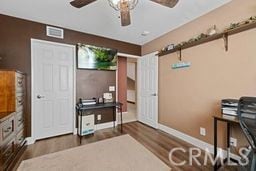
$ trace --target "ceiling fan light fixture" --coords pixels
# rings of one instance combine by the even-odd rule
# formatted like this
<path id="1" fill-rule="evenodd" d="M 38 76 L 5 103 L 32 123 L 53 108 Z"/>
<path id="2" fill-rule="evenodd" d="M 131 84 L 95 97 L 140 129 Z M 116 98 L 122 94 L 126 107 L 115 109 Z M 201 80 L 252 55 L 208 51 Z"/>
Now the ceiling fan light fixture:
<path id="1" fill-rule="evenodd" d="M 138 3 L 139 0 L 108 0 L 110 6 L 115 9 L 115 10 L 120 12 L 121 24 L 121 26 L 127 26 L 131 24 L 131 16 L 130 11 L 134 9 Z M 74 1 L 70 2 L 71 5 L 77 8 L 81 8 L 90 4 L 98 0 L 72 0 Z M 151 1 L 167 7 L 172 8 L 177 4 L 179 0 L 151 0 Z M 145 33 L 141 35 L 144 36 L 145 36 L 149 34 L 150 33 Z"/>
<path id="2" fill-rule="evenodd" d="M 107 0 L 109 1 L 109 5 L 116 10 L 119 11 L 121 10 L 121 4 L 125 2 L 127 4 L 128 4 L 129 11 L 130 10 L 131 10 L 135 8 L 138 3 L 138 0 Z"/>

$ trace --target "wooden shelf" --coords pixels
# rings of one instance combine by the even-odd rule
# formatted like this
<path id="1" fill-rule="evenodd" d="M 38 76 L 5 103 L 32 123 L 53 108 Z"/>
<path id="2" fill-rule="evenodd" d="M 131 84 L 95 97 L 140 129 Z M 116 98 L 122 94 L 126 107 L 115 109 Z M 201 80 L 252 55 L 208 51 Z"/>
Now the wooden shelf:
<path id="1" fill-rule="evenodd" d="M 220 33 L 200 39 L 200 40 L 189 43 L 186 44 L 180 47 L 177 47 L 173 49 L 167 51 L 161 52 L 158 55 L 159 57 L 164 56 L 168 54 L 169 54 L 182 50 L 196 46 L 200 45 L 201 44 L 216 40 L 222 38 L 224 38 L 225 42 L 225 49 L 228 50 L 228 36 L 232 35 L 245 31 L 255 28 L 256 28 L 256 22 L 253 22 L 239 27 L 231 30 L 225 31 L 221 33 Z"/>

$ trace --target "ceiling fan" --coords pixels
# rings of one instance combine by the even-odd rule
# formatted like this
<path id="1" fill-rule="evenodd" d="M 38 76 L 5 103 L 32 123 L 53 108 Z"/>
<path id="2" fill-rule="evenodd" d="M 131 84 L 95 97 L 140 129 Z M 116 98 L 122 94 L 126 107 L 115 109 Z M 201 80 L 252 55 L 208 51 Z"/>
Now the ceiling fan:
<path id="1" fill-rule="evenodd" d="M 113 7 L 115 10 L 120 11 L 121 23 L 122 26 L 127 26 L 131 24 L 130 10 L 134 9 L 138 2 L 138 0 L 108 0 L 111 7 Z M 88 5 L 98 0 L 72 0 L 74 1 L 70 2 L 71 5 L 77 8 L 81 8 Z M 151 1 L 167 7 L 172 8 L 177 4 L 179 0 L 149 0 Z"/>

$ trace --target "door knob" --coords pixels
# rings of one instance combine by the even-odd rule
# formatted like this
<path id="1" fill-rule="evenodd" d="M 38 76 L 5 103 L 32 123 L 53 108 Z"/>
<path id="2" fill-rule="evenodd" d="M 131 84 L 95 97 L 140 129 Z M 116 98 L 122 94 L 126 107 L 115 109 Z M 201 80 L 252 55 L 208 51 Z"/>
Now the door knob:
<path id="1" fill-rule="evenodd" d="M 44 96 L 38 95 L 37 96 L 38 99 L 44 98 Z"/>
<path id="2" fill-rule="evenodd" d="M 157 96 L 157 93 L 153 93 L 155 94 L 150 94 L 153 96 Z"/>

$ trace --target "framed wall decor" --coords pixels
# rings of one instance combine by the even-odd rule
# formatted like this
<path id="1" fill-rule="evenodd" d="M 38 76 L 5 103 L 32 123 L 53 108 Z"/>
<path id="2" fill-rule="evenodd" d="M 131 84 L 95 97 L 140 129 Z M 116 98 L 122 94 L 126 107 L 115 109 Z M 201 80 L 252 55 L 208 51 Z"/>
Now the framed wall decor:
<path id="1" fill-rule="evenodd" d="M 83 69 L 102 70 L 111 70 L 115 71 L 117 68 L 117 50 L 108 48 L 92 46 L 93 45 L 87 45 L 79 43 L 78 45 L 77 43 L 77 68 L 79 69 Z"/>

